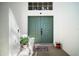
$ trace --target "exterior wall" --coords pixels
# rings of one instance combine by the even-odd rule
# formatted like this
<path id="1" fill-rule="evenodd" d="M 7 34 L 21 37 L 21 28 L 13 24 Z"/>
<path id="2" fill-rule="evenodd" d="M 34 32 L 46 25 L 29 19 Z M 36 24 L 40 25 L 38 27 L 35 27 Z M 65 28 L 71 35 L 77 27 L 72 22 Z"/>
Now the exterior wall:
<path id="1" fill-rule="evenodd" d="M 14 15 L 11 9 L 9 7 L 9 55 L 14 56 L 16 56 L 20 50 L 20 41 L 19 36 L 20 38 L 20 33 L 18 31 L 19 27 L 18 26 Z"/>
<path id="2" fill-rule="evenodd" d="M 79 50 L 78 52 L 79 48 L 79 45 L 78 47 L 79 43 L 79 30 L 78 32 L 79 26 L 79 15 L 78 17 L 79 13 L 79 6 L 78 8 L 79 4 L 79 3 L 75 2 L 77 3 L 73 2 L 75 3 L 67 2 L 62 2 L 64 3 L 60 2 L 62 3 L 56 2 L 54 4 L 54 41 L 60 41 L 62 44 L 62 48 L 70 55 L 75 56 L 79 56 Z"/>
<path id="3" fill-rule="evenodd" d="M 9 24 L 8 13 L 8 7 L 6 3 L 4 3 L 0 2 L 0 56 L 5 56 L 9 55 L 9 29 L 8 22 Z"/>

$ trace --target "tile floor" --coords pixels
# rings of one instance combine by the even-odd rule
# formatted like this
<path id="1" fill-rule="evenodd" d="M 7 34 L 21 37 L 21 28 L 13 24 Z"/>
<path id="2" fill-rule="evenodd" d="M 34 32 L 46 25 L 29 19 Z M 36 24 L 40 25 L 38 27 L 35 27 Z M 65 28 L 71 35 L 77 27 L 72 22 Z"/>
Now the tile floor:
<path id="1" fill-rule="evenodd" d="M 38 49 L 34 50 L 34 56 L 69 56 L 64 50 L 55 48 L 52 44 L 36 44 L 35 47 L 38 48 Z M 43 48 L 44 46 L 45 48 Z M 38 47 L 39 45 L 39 48 Z M 48 48 L 46 48 L 46 47 L 47 47 Z"/>

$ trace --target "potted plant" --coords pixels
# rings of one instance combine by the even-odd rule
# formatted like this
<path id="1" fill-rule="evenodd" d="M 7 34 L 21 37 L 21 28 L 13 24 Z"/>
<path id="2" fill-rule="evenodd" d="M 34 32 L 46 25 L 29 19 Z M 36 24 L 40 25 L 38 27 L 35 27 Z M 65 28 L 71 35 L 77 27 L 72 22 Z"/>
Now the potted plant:
<path id="1" fill-rule="evenodd" d="M 28 37 L 20 37 L 21 40 L 20 41 L 21 47 L 24 48 L 27 46 L 28 46 L 28 39 L 29 41 Z"/>
<path id="2" fill-rule="evenodd" d="M 60 48 L 59 49 L 61 48 L 61 43 L 60 42 L 56 42 L 56 48 Z"/>

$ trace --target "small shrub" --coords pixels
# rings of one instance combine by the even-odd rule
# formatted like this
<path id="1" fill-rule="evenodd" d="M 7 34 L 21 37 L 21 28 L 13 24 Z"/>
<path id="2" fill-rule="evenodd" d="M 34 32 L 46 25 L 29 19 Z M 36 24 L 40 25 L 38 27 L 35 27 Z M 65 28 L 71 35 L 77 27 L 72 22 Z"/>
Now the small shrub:
<path id="1" fill-rule="evenodd" d="M 20 37 L 21 41 L 20 39 L 20 44 L 23 45 L 29 44 L 28 43 L 28 37 Z"/>

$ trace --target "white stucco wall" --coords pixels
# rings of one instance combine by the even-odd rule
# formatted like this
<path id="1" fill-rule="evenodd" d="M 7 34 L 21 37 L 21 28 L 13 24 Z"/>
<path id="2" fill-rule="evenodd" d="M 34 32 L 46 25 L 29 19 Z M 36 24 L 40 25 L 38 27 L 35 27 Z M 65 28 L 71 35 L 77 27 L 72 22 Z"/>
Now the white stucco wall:
<path id="1" fill-rule="evenodd" d="M 0 56 L 5 56 L 9 55 L 9 26 L 7 25 L 9 25 L 8 12 L 8 7 L 6 3 L 4 3 L 0 2 Z"/>
<path id="2" fill-rule="evenodd" d="M 25 2 L 18 2 L 14 3 L 12 2 L 8 4 L 10 5 L 9 6 L 13 12 L 14 16 L 15 14 L 16 21 L 19 26 L 21 34 L 27 34 L 27 13 L 26 15 L 27 9 L 27 3 Z"/>
<path id="3" fill-rule="evenodd" d="M 9 7 L 9 55 L 14 56 L 15 56 L 19 53 L 20 49 L 20 38 L 19 40 L 20 36 L 20 33 L 18 31 L 19 28 L 17 24 L 16 19 L 11 9 Z"/>
<path id="4" fill-rule="evenodd" d="M 79 48 L 79 45 L 78 47 L 79 43 L 79 3 L 68 3 L 70 2 L 66 3 L 67 2 L 63 3 L 56 3 L 58 2 L 54 3 L 54 40 L 57 41 L 59 40 L 62 44 L 63 49 L 70 55 L 74 55 L 72 56 L 76 55 L 75 56 L 79 55 L 79 50 L 78 52 Z"/>

